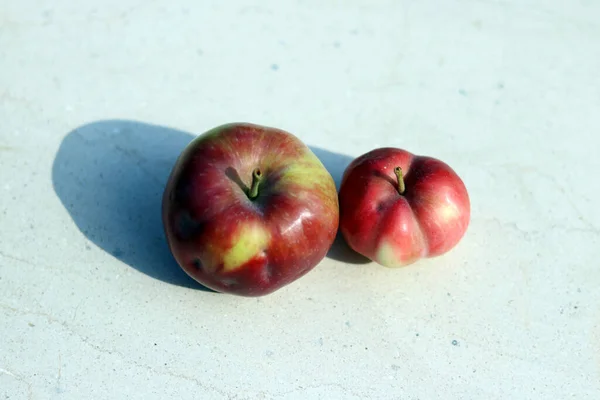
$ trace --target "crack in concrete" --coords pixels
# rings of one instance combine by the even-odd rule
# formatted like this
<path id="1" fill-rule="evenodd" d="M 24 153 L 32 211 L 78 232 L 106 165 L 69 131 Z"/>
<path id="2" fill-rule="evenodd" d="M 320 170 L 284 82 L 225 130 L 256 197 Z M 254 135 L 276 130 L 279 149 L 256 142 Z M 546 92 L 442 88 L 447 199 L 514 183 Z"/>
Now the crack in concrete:
<path id="1" fill-rule="evenodd" d="M 36 266 L 34 264 L 27 260 L 10 254 L 4 252 L 0 250 L 0 256 L 6 258 L 21 262 L 32 266 Z"/>
<path id="2" fill-rule="evenodd" d="M 551 225 L 551 229 L 558 228 L 563 229 L 569 233 L 578 232 L 589 232 L 597 234 L 600 233 L 600 229 L 588 220 L 580 208 L 578 203 L 573 199 L 572 192 L 568 191 L 560 180 L 556 176 L 541 170 L 537 165 L 523 165 L 515 163 L 499 163 L 501 164 L 487 165 L 482 166 L 487 172 L 496 177 L 498 170 L 510 170 L 518 172 L 513 174 L 516 177 L 522 193 L 534 206 L 538 205 L 536 200 L 530 195 L 534 194 L 527 191 L 528 186 L 526 182 L 522 179 L 522 175 L 527 174 L 535 175 L 539 178 L 544 179 L 552 183 L 552 184 L 562 196 L 562 197 L 568 204 L 584 227 L 571 227 L 559 225 Z"/>
<path id="3" fill-rule="evenodd" d="M 46 318 L 49 323 L 54 323 L 63 327 L 69 333 L 80 340 L 84 344 L 96 351 L 105 354 L 119 357 L 125 363 L 150 372 L 184 380 L 191 382 L 195 384 L 202 389 L 217 393 L 227 398 L 231 398 L 231 394 L 212 386 L 202 382 L 197 378 L 190 376 L 176 373 L 166 368 L 159 371 L 148 365 L 143 364 L 130 359 L 116 349 L 108 349 L 90 341 L 89 338 L 72 329 L 66 322 L 59 319 L 48 313 L 34 311 L 24 310 L 0 303 L 0 308 L 7 310 L 19 315 L 31 315 L 40 316 Z"/>
<path id="4" fill-rule="evenodd" d="M 7 375 L 12 377 L 18 381 L 23 383 L 27 385 L 28 389 L 28 400 L 34 399 L 33 398 L 33 384 L 20 375 L 8 369 L 9 368 L 0 367 L 0 373 Z"/>
<path id="5" fill-rule="evenodd" d="M 29 266 L 37 268 L 42 267 L 51 270 L 63 270 L 55 266 L 38 262 L 33 262 L 26 259 L 8 253 L 4 251 L 0 250 L 0 258 L 4 258 L 15 261 L 20 262 Z"/>
<path id="6" fill-rule="evenodd" d="M 283 392 L 276 393 L 278 397 L 288 395 L 294 393 L 311 389 L 319 389 L 327 387 L 333 387 L 341 389 L 343 393 L 352 395 L 358 399 L 368 398 L 368 397 L 353 390 L 338 383 L 319 383 L 321 384 L 303 386 L 301 385 L 295 389 Z"/>
<path id="7" fill-rule="evenodd" d="M 516 222 L 506 222 L 494 217 L 492 218 L 479 218 L 473 221 L 478 221 L 486 223 L 493 223 L 497 225 L 501 228 L 504 228 L 512 230 L 518 233 L 525 238 L 529 239 L 533 236 L 546 234 L 546 232 L 558 229 L 568 233 L 582 233 L 591 234 L 594 236 L 600 236 L 600 230 L 594 226 L 582 227 L 578 227 L 566 226 L 558 224 L 552 224 L 543 229 L 524 229 L 518 226 Z"/>

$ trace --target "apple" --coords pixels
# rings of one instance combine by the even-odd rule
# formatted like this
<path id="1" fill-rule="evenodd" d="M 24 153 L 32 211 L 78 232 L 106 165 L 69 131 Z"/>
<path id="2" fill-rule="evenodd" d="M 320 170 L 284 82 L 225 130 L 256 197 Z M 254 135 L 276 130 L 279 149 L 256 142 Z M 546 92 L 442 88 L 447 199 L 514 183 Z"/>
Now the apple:
<path id="1" fill-rule="evenodd" d="M 279 129 L 247 123 L 231 123 L 214 128 L 194 139 L 182 152 L 174 166 L 163 194 L 162 217 L 169 248 L 180 267 L 191 277 L 203 285 L 215 291 L 243 296 L 262 296 L 273 292 L 303 276 L 317 265 L 324 257 L 333 243 L 339 225 L 339 212 L 337 192 L 333 178 L 321 162 L 307 146 L 294 135 Z"/>
<path id="2" fill-rule="evenodd" d="M 409 265 L 421 258 L 438 256 L 447 252 L 455 246 L 465 234 L 470 218 L 470 200 L 464 183 L 451 167 L 439 160 L 431 157 L 415 155 L 402 149 L 387 147 L 373 150 L 353 160 L 344 172 L 339 193 L 340 215 L 340 230 L 345 240 L 353 250 L 386 267 L 397 267 Z"/>

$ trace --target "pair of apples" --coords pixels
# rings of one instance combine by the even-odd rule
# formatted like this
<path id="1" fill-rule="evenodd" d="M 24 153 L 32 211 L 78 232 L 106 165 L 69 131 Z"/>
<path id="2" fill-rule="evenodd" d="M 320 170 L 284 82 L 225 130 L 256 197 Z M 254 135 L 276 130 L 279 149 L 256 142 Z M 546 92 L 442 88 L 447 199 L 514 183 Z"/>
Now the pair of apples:
<path id="1" fill-rule="evenodd" d="M 397 267 L 411 264 L 420 258 L 441 255 L 455 246 L 465 233 L 470 220 L 470 202 L 464 183 L 448 165 L 433 158 L 414 155 L 401 149 L 382 148 L 371 151 L 353 160 L 344 172 L 339 194 L 331 175 L 310 149 L 294 135 L 279 129 L 252 124 L 235 123 L 217 127 L 196 138 L 183 150 L 172 171 L 164 192 L 162 218 L 169 247 L 177 262 L 186 273 L 201 284 L 216 291 L 244 296 L 259 296 L 269 294 L 305 275 L 323 259 L 332 245 L 339 227 L 345 240 L 353 250 L 386 267 Z"/>

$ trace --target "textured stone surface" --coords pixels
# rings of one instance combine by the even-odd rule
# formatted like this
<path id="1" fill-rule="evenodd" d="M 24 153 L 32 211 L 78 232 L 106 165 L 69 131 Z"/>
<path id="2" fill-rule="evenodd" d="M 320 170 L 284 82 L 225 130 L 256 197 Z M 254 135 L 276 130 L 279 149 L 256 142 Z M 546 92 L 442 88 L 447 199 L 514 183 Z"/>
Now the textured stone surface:
<path id="1" fill-rule="evenodd" d="M 149 1 L 52 1 L 3 1 L 0 18 L 0 397 L 10 399 L 537 399 L 600 399 L 600 248 L 598 200 L 600 105 L 600 6 L 598 2 L 384 0 L 320 1 Z M 447 255 L 395 271 L 364 263 L 338 242 L 324 261 L 307 276 L 268 297 L 247 299 L 204 292 L 174 265 L 161 232 L 160 197 L 174 158 L 194 135 L 230 121 L 246 121 L 288 129 L 309 144 L 338 180 L 350 159 L 378 146 L 394 146 L 443 159 L 463 177 L 472 200 L 472 221 L 464 240 Z"/>

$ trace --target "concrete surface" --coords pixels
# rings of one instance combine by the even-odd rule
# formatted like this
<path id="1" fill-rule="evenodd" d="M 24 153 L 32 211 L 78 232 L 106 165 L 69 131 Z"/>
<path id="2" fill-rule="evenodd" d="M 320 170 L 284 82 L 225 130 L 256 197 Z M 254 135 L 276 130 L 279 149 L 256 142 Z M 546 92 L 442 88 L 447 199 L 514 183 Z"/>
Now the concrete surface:
<path id="1" fill-rule="evenodd" d="M 3 0 L 0 11 L 0 396 L 10 399 L 600 399 L 600 261 L 598 196 L 600 106 L 600 3 L 596 1 L 441 1 L 359 0 L 337 1 L 65 1 Z M 339 242 L 313 273 L 268 297 L 247 299 L 202 291 L 174 265 L 164 242 L 159 213 L 160 195 L 174 158 L 192 136 L 229 121 L 245 121 L 286 128 L 311 145 L 338 179 L 349 160 L 377 146 L 395 146 L 444 159 L 464 178 L 472 199 L 472 222 L 465 238 L 451 253 L 396 271 L 364 263 Z"/>

